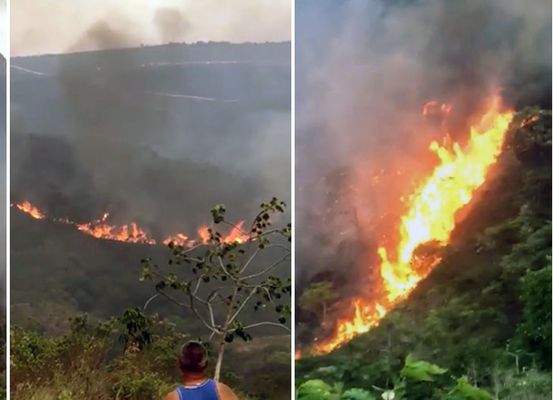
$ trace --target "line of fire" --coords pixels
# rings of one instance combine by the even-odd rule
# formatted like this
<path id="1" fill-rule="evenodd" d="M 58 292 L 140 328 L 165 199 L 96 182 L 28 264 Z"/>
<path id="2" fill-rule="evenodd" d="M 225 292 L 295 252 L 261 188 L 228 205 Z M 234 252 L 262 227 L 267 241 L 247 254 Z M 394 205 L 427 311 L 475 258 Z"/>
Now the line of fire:
<path id="1" fill-rule="evenodd" d="M 372 329 L 397 305 L 407 299 L 409 295 L 417 286 L 441 261 L 440 249 L 446 246 L 457 223 L 469 210 L 479 189 L 484 183 L 502 151 L 504 143 L 514 112 L 503 104 L 499 95 L 489 97 L 479 117 L 469 127 L 465 141 L 454 141 L 445 126 L 453 105 L 432 100 L 422 104 L 421 119 L 434 119 L 443 131 L 441 139 L 428 142 L 426 157 L 431 158 L 428 173 L 411 183 L 411 192 L 403 194 L 399 199 L 401 212 L 393 218 L 381 217 L 381 221 L 372 221 L 370 236 L 379 238 L 371 254 L 364 258 L 360 267 L 361 280 L 369 282 L 366 296 L 359 295 L 336 302 L 333 310 L 325 310 L 325 314 L 332 313 L 338 317 L 333 321 L 323 320 L 322 332 L 327 332 L 307 346 L 299 344 L 295 356 L 297 360 L 304 355 L 322 355 L 337 349 L 359 335 Z M 387 190 L 387 183 L 402 176 L 402 171 L 398 170 L 391 174 L 382 169 L 371 177 L 371 184 L 381 190 Z M 341 210 L 359 235 L 366 229 L 360 221 L 359 210 L 340 203 Z M 354 195 L 355 189 L 351 189 L 351 193 L 344 192 L 345 196 Z"/>

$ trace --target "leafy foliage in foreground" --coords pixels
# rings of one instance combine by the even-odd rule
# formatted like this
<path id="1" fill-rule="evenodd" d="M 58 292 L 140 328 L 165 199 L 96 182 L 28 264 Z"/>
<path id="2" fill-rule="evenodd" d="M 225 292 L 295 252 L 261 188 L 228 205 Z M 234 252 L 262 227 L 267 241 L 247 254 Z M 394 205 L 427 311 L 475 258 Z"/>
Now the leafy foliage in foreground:
<path id="1" fill-rule="evenodd" d="M 155 316 L 151 317 L 144 315 L 138 308 L 126 311 L 121 317 L 93 323 L 85 315 L 71 319 L 71 330 L 63 336 L 50 337 L 15 326 L 11 327 L 11 399 L 67 400 L 80 398 L 105 400 L 109 399 L 146 400 L 163 398 L 165 394 L 180 382 L 180 375 L 176 367 L 176 355 L 181 345 L 187 338 L 176 330 L 174 325 Z M 268 355 L 264 360 L 265 368 L 272 369 L 274 373 L 270 382 L 261 381 L 267 376 L 264 368 L 252 362 L 250 366 L 258 371 L 258 375 L 247 382 L 243 376 L 251 376 L 253 372 L 238 368 L 244 357 L 252 358 L 251 354 L 240 355 L 229 352 L 229 361 L 232 365 L 233 374 L 223 375 L 223 381 L 233 386 L 244 399 L 267 398 L 267 391 L 277 392 L 283 388 L 288 392 L 289 384 L 289 357 L 280 357 L 282 353 L 289 354 L 287 339 L 282 343 L 276 341 L 266 342 L 260 351 Z"/>
<path id="2" fill-rule="evenodd" d="M 439 387 L 446 388 L 446 392 L 436 395 L 437 382 L 425 383 L 427 376 L 419 375 L 416 391 L 409 390 L 410 383 L 406 383 L 405 399 L 425 398 L 471 399 L 490 398 L 506 400 L 551 398 L 551 144 L 551 112 L 526 108 L 517 114 L 507 138 L 505 149 L 490 179 L 478 194 L 477 203 L 453 232 L 451 245 L 444 249 L 442 262 L 412 294 L 408 300 L 386 316 L 378 327 L 354 340 L 331 354 L 321 357 L 305 357 L 296 364 L 298 385 L 317 378 L 332 387 L 361 388 L 375 394 L 374 387 L 392 391 L 405 375 L 408 354 L 448 369 L 448 377 L 462 377 Z M 430 391 L 420 398 L 416 396 L 427 385 Z M 490 395 L 485 395 L 471 388 L 483 389 Z"/>
<path id="3" fill-rule="evenodd" d="M 141 349 L 132 329 L 127 328 L 125 320 L 140 312 L 136 310 L 130 310 L 121 318 L 92 324 L 85 315 L 72 319 L 70 332 L 61 337 L 48 337 L 16 327 L 11 328 L 11 385 L 13 398 L 97 398 L 141 399 L 160 398 L 170 387 L 171 383 L 177 381 L 174 350 L 184 338 L 174 330 L 170 324 L 157 318 L 148 319 L 151 341 Z M 121 342 L 123 337 L 131 339 Z"/>
<path id="4" fill-rule="evenodd" d="M 5 360 L 6 352 L 6 344 L 5 340 L 6 336 L 6 324 L 5 319 L 2 319 L 1 326 L 0 330 L 2 335 L 0 338 L 0 359 Z M 1 381 L 0 390 L 0 399 L 6 399 L 6 363 L 2 362 L 0 368 L 0 377 Z"/>
<path id="5" fill-rule="evenodd" d="M 358 388 L 350 388 L 344 391 L 344 385 L 339 383 L 332 386 L 319 379 L 308 380 L 298 387 L 297 400 L 304 400 L 319 399 L 326 400 L 376 400 L 378 396 L 383 399 L 397 400 L 408 399 L 418 399 L 423 400 L 427 399 L 468 400 L 493 400 L 491 394 L 470 384 L 465 376 L 455 380 L 447 374 L 447 370 L 425 361 L 416 359 L 409 355 L 406 360 L 398 378 L 391 389 L 383 389 L 372 386 L 371 391 Z"/>
<path id="6" fill-rule="evenodd" d="M 286 325 L 291 310 L 285 297 L 291 294 L 291 279 L 284 283 L 276 274 L 276 270 L 286 268 L 290 259 L 291 224 L 278 228 L 273 226 L 273 218 L 284 211 L 286 203 L 274 197 L 268 202 L 260 204 L 260 209 L 249 228 L 244 228 L 242 223 L 236 225 L 225 219 L 226 209 L 223 205 L 216 205 L 211 211 L 214 226 L 220 224 L 230 226 L 236 237 L 225 240 L 222 234 L 214 228 L 208 228 L 206 240 L 191 247 L 170 243 L 171 257 L 168 262 L 170 267 L 168 272 L 150 258 L 142 260 L 141 280 L 154 280 L 156 293 L 177 306 L 185 313 L 191 313 L 210 335 L 210 342 L 214 339 L 218 342 L 218 355 L 215 370 L 214 379 L 219 380 L 225 347 L 237 337 L 247 342 L 253 339 L 250 330 L 264 326 L 283 328 L 289 333 L 291 331 Z M 243 318 L 248 308 L 255 312 L 260 308 L 267 308 L 276 314 L 275 321 L 267 320 L 258 314 L 254 322 L 247 324 Z M 261 255 L 273 249 L 278 251 L 266 265 L 260 264 Z"/>

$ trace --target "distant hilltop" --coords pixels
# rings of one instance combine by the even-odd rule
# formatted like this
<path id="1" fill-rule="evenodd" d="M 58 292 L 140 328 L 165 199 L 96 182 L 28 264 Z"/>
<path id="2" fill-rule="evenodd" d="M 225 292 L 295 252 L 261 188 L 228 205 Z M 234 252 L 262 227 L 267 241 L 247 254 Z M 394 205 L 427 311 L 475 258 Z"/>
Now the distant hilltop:
<path id="1" fill-rule="evenodd" d="M 19 61 L 24 59 L 43 58 L 73 57 L 81 55 L 92 55 L 96 56 L 109 55 L 119 55 L 145 57 L 154 57 L 165 56 L 169 54 L 180 59 L 186 58 L 207 60 L 206 57 L 217 55 L 217 59 L 223 54 L 227 54 L 233 58 L 239 60 L 244 61 L 248 60 L 252 61 L 256 60 L 261 61 L 277 60 L 290 62 L 291 41 L 279 42 L 249 42 L 239 43 L 212 41 L 192 43 L 171 43 L 160 45 L 143 45 L 136 47 L 128 47 L 112 48 L 100 50 L 92 50 L 61 53 L 50 53 L 12 57 L 12 60 Z"/>

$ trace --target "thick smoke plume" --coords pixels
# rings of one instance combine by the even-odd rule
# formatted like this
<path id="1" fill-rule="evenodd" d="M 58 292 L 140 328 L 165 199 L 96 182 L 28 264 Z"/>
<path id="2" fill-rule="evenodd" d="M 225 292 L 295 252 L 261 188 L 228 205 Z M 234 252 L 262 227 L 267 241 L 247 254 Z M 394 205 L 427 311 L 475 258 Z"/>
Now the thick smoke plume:
<path id="1" fill-rule="evenodd" d="M 12 59 L 14 74 L 12 112 L 14 147 L 13 155 L 14 187 L 12 194 L 17 201 L 27 197 L 57 217 L 66 216 L 82 221 L 96 218 L 104 211 L 110 212 L 118 224 L 136 221 L 162 234 L 184 232 L 193 235 L 198 225 L 209 221 L 209 207 L 221 202 L 234 211 L 229 217 L 237 220 L 253 216 L 261 202 L 276 196 L 288 201 L 290 192 L 290 43 L 236 45 L 211 43 L 194 45 L 173 45 Z M 109 49 L 125 47 L 135 40 L 128 30 L 120 30 L 109 20 L 99 20 L 88 29 L 69 47 L 70 53 L 86 47 Z M 166 41 L 180 29 L 187 29 L 178 11 L 160 8 L 154 19 Z M 25 92 L 29 85 L 33 87 L 32 98 Z M 47 113 L 42 107 L 49 104 Z"/>
<path id="2" fill-rule="evenodd" d="M 179 0 L 127 0 L 123 1 L 99 0 L 92 2 L 31 0 L 19 0 L 11 4 L 11 52 L 18 56 L 38 54 L 67 52 L 69 48 L 75 51 L 86 51 L 106 49 L 95 42 L 93 29 L 98 20 L 124 37 L 124 41 L 112 43 L 112 47 L 136 47 L 142 44 L 150 45 L 163 44 L 170 41 L 179 42 L 214 41 L 246 42 L 283 41 L 290 40 L 290 2 L 286 0 L 261 1 L 257 0 L 228 1 L 210 0 L 183 1 Z M 76 47 L 73 40 L 78 37 L 84 38 Z M 90 38 L 85 37 L 87 32 L 92 33 Z"/>
<path id="3" fill-rule="evenodd" d="M 431 140 L 441 138 L 445 127 L 454 140 L 463 141 L 467 128 L 490 94 L 500 93 L 508 106 L 518 109 L 527 105 L 551 106 L 551 2 L 539 0 L 530 4 L 514 0 L 456 1 L 432 0 L 408 1 L 374 1 L 297 1 L 296 17 L 297 150 L 297 263 L 298 285 L 304 285 L 311 279 L 328 278 L 343 282 L 345 288 L 358 287 L 359 276 L 365 276 L 375 260 L 375 243 L 382 234 L 392 234 L 402 196 L 408 194 L 414 182 L 428 171 L 434 161 L 427 148 Z M 423 104 L 430 100 L 453 105 L 448 117 L 422 118 L 421 111 Z"/>

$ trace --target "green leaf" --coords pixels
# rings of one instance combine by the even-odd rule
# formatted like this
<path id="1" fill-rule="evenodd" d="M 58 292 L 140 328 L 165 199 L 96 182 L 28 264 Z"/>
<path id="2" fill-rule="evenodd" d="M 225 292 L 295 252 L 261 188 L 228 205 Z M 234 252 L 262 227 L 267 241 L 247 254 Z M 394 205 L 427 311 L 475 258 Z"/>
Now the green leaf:
<path id="1" fill-rule="evenodd" d="M 345 391 L 340 398 L 340 400 L 376 400 L 376 398 L 369 392 L 363 389 L 353 388 Z"/>
<path id="2" fill-rule="evenodd" d="M 424 361 L 420 360 L 416 360 L 412 355 L 407 355 L 404 366 L 400 373 L 402 377 L 416 381 L 420 381 L 429 382 L 434 381 L 435 377 L 442 375 L 448 370 L 444 369 L 434 364 Z"/>
<path id="3" fill-rule="evenodd" d="M 333 388 L 321 380 L 315 379 L 313 380 L 309 380 L 300 385 L 297 391 L 296 396 L 297 400 L 337 400 L 338 396 L 333 392 Z"/>
<path id="4" fill-rule="evenodd" d="M 457 380 L 457 385 L 453 389 L 447 396 L 446 400 L 493 400 L 494 398 L 491 394 L 484 390 L 474 386 L 469 383 L 467 377 L 462 377 Z"/>

